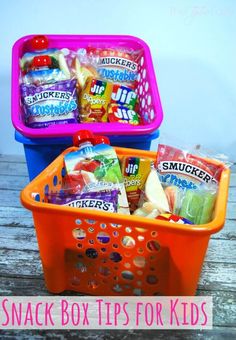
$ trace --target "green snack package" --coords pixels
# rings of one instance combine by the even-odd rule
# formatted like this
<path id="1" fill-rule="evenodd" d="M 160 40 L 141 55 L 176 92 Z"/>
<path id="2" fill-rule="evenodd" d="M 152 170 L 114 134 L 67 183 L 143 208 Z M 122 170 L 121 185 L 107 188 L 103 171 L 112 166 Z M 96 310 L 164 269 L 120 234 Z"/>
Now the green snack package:
<path id="1" fill-rule="evenodd" d="M 211 219 L 214 207 L 216 196 L 216 191 L 209 191 L 207 190 L 201 191 L 187 190 L 183 200 L 179 215 L 183 217 L 188 219 L 195 224 L 203 224 L 208 223 Z"/>
<path id="2" fill-rule="evenodd" d="M 196 192 L 197 191 L 187 190 L 183 200 L 181 210 L 180 208 L 180 213 L 179 215 L 189 220 L 195 224 L 195 222 L 196 216 L 200 214 L 201 212 L 203 201 L 203 196 Z"/>
<path id="3" fill-rule="evenodd" d="M 216 193 L 208 192 L 210 193 L 205 193 L 204 197 L 204 201 L 202 207 L 203 208 L 199 210 L 199 214 L 197 215 L 195 220 L 195 224 L 204 224 L 210 222 L 212 215 L 215 203 L 216 197 Z"/>

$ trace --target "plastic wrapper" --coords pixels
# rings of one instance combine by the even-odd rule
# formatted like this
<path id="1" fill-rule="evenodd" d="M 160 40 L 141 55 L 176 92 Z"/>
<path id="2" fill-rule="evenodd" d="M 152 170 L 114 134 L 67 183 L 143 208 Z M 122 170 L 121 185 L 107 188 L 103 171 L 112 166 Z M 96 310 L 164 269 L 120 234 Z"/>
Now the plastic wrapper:
<path id="1" fill-rule="evenodd" d="M 151 169 L 151 160 L 147 158 L 129 157 L 124 157 L 122 160 L 122 173 L 124 178 L 124 182 L 130 209 L 131 213 L 138 208 L 138 205 L 142 191 L 144 188 L 146 181 Z"/>
<path id="2" fill-rule="evenodd" d="M 188 190 L 183 197 L 182 204 L 180 209 L 179 214 L 189 220 L 195 224 L 203 224 L 207 223 L 211 221 L 217 194 L 216 190 L 204 190 L 197 189 L 199 190 Z"/>
<path id="3" fill-rule="evenodd" d="M 199 187 L 204 184 L 208 186 L 212 184 L 218 184 L 224 165 L 220 162 L 204 159 L 204 158 L 170 146 L 159 144 L 158 148 L 158 152 L 157 167 L 160 177 L 162 184 L 166 186 L 171 185 L 177 186 L 181 188 L 187 189 L 195 189 Z"/>
<path id="4" fill-rule="evenodd" d="M 173 223 L 181 224 L 185 224 L 190 225 L 194 223 L 189 220 L 185 218 L 174 214 L 168 213 L 165 214 L 161 214 L 156 217 L 157 220 L 161 220 L 166 221 Z"/>
<path id="5" fill-rule="evenodd" d="M 119 84 L 113 84 L 111 96 L 111 103 L 114 104 L 125 106 L 129 108 L 134 109 L 137 102 L 137 95 L 132 88 Z"/>
<path id="6" fill-rule="evenodd" d="M 110 104 L 108 107 L 108 121 L 111 122 L 117 122 L 122 123 L 135 125 L 139 125 L 140 123 L 139 115 L 134 110 L 127 107 L 115 104 Z"/>
<path id="7" fill-rule="evenodd" d="M 88 78 L 83 89 L 81 90 L 79 102 L 80 106 L 80 120 L 83 122 L 107 122 L 108 106 L 111 100 L 112 84 L 108 82 L 94 78 Z"/>
<path id="8" fill-rule="evenodd" d="M 47 84 L 38 86 L 31 84 L 32 85 L 20 84 L 21 98 L 24 112 L 25 124 L 30 127 L 35 128 L 44 128 L 50 125 L 59 124 L 77 123 L 78 115 L 78 106 L 76 88 L 76 79 L 57 82 L 53 84 Z"/>
<path id="9" fill-rule="evenodd" d="M 72 75 L 77 78 L 78 83 L 78 87 L 79 93 L 84 87 L 89 77 L 90 78 L 94 78 L 99 79 L 99 75 L 97 71 L 97 63 L 96 59 L 89 58 L 86 49 L 80 48 L 77 52 L 73 51 L 68 51 L 68 62 Z"/>
<path id="10" fill-rule="evenodd" d="M 66 154 L 64 159 L 67 174 L 64 180 L 63 187 L 74 194 L 79 193 L 79 194 L 86 193 L 97 193 L 107 191 L 111 191 L 115 190 L 118 191 L 118 213 L 129 214 L 129 208 L 123 178 L 121 172 L 118 158 L 114 149 L 109 144 L 98 144 L 93 146 L 91 142 L 87 141 L 80 145 L 78 151 L 76 151 Z"/>
<path id="11" fill-rule="evenodd" d="M 118 190 L 103 191 L 97 192 L 92 192 L 72 194 L 66 190 L 62 190 L 61 192 L 48 194 L 46 197 L 46 201 L 49 203 L 57 204 L 77 208 L 83 208 L 102 211 L 106 212 L 115 213 L 117 212 L 118 204 Z"/>
<path id="12" fill-rule="evenodd" d="M 160 144 L 158 148 L 157 167 L 159 177 L 165 192 L 171 212 L 181 216 L 189 220 L 195 224 L 202 224 L 210 222 L 213 215 L 215 202 L 217 195 L 218 185 L 222 171 L 226 165 L 216 159 L 203 158 L 205 157 L 197 155 L 166 145 Z"/>
<path id="13" fill-rule="evenodd" d="M 163 188 L 160 181 L 156 170 L 153 165 L 146 181 L 144 190 L 140 196 L 139 205 L 138 203 L 139 208 L 134 211 L 134 215 L 144 216 L 150 218 L 156 218 L 159 214 L 169 212 L 170 210 L 168 201 Z"/>
<path id="14" fill-rule="evenodd" d="M 138 64 L 140 59 L 142 55 L 142 50 L 136 50 L 128 49 L 120 47 L 108 48 L 102 48 L 90 47 L 86 50 L 90 60 L 93 60 L 100 78 L 109 81 L 116 83 L 119 83 L 136 88 L 137 84 L 138 72 Z"/>

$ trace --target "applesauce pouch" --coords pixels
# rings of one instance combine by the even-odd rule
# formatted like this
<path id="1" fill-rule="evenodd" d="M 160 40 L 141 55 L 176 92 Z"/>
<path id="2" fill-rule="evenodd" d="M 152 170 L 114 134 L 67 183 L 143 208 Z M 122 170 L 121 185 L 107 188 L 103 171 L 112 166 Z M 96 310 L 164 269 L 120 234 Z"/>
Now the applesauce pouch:
<path id="1" fill-rule="evenodd" d="M 117 213 L 129 214 L 129 207 L 123 179 L 118 159 L 115 150 L 110 145 L 104 144 L 99 144 L 94 146 L 89 142 L 80 145 L 80 148 L 76 151 L 66 154 L 64 159 L 67 173 L 67 188 L 73 182 L 74 187 L 76 187 L 76 177 L 78 180 L 77 187 L 79 188 L 78 193 L 96 193 L 117 190 L 118 198 L 118 206 Z M 76 190 L 72 190 L 74 195 Z M 94 197 L 95 201 L 96 197 Z"/>

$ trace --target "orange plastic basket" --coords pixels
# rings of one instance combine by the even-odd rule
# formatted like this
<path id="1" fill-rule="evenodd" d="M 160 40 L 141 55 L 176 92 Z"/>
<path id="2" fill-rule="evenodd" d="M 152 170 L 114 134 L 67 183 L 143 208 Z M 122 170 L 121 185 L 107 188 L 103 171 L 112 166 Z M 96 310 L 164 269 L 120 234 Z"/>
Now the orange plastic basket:
<path id="1" fill-rule="evenodd" d="M 77 149 L 73 147 L 66 150 L 21 192 L 21 201 L 26 208 L 32 210 L 47 289 L 51 292 L 57 293 L 69 290 L 95 295 L 194 295 L 196 290 L 210 235 L 217 232 L 223 227 L 225 219 L 228 189 L 230 173 L 228 169 L 224 170 L 221 177 L 214 218 L 210 223 L 202 225 L 182 225 L 139 217 L 108 213 L 44 203 L 45 192 L 59 190 L 62 178 L 65 172 L 63 160 L 65 154 Z M 119 148 L 115 148 L 119 158 L 130 156 L 156 158 L 156 152 Z"/>

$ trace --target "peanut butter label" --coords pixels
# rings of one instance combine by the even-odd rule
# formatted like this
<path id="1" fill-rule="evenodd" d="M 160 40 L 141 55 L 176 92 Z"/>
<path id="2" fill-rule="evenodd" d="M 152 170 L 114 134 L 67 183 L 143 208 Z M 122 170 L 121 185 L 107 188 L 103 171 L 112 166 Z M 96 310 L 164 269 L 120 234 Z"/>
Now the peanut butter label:
<path id="1" fill-rule="evenodd" d="M 107 122 L 107 107 L 110 101 L 111 94 L 112 88 L 112 84 L 108 83 L 108 82 L 93 78 L 88 78 L 85 88 L 82 90 L 80 102 L 80 116 L 82 122 Z"/>
<path id="2" fill-rule="evenodd" d="M 138 204 L 141 192 L 144 187 L 146 180 L 151 168 L 151 160 L 149 159 L 134 157 L 124 157 L 122 165 L 122 173 L 124 177 L 124 182 L 129 203 L 131 211 L 135 210 Z"/>

